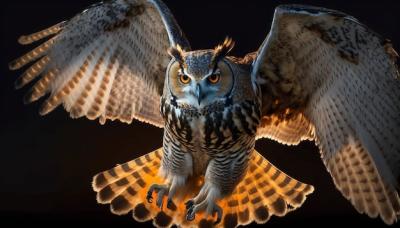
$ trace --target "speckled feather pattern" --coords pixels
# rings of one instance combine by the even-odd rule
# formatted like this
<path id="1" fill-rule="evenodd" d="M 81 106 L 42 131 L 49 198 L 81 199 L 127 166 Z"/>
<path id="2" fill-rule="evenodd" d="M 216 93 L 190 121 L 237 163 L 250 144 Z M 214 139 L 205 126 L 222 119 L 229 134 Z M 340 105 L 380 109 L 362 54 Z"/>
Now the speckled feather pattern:
<path id="1" fill-rule="evenodd" d="M 342 13 L 325 9 L 283 6 L 277 9 L 272 30 L 258 57 L 258 78 L 263 94 L 263 101 L 268 107 L 263 106 L 264 115 L 258 137 L 269 137 L 285 144 L 297 144 L 304 139 L 315 140 L 320 149 L 323 160 L 332 176 L 337 187 L 359 212 L 374 217 L 379 216 L 388 224 L 395 223 L 400 215 L 400 201 L 398 192 L 400 172 L 400 121 L 399 114 L 400 82 L 398 78 L 398 69 L 394 61 L 397 54 L 386 41 L 355 19 Z"/>

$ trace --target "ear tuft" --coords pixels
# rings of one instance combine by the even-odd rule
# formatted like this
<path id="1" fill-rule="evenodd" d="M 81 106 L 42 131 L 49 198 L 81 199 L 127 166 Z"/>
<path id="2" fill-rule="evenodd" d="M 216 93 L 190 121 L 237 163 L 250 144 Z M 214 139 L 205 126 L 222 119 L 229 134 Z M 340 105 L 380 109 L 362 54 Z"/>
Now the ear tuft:
<path id="1" fill-rule="evenodd" d="M 177 47 L 170 47 L 168 50 L 168 54 L 172 57 L 182 65 L 184 64 L 184 57 L 183 57 L 185 52 L 180 45 L 175 46 Z"/>
<path id="2" fill-rule="evenodd" d="M 235 45 L 235 42 L 230 37 L 226 37 L 223 43 L 214 48 L 214 55 L 211 62 L 211 65 L 214 66 L 223 58 L 230 52 L 231 52 Z"/>

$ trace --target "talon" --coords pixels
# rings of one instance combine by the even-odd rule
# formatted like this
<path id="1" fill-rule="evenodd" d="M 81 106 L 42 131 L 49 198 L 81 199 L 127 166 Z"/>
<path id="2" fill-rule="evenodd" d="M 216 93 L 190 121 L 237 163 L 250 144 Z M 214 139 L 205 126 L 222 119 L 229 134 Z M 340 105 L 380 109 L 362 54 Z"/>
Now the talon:
<path id="1" fill-rule="evenodd" d="M 191 210 L 189 209 L 193 208 L 194 204 L 194 200 L 190 200 L 185 203 L 186 209 L 187 210 Z"/>
<path id="2" fill-rule="evenodd" d="M 163 199 L 166 194 L 168 194 L 169 190 L 169 188 L 167 185 L 163 185 L 153 184 L 149 189 L 147 193 L 146 200 L 147 198 L 148 203 L 153 203 L 153 195 L 152 197 L 153 192 L 156 192 L 157 195 L 156 204 L 162 211 L 163 203 Z"/>
<path id="3" fill-rule="evenodd" d="M 152 203 L 153 201 L 152 192 L 150 189 L 147 194 L 147 197 L 146 198 L 148 203 Z"/>
<path id="4" fill-rule="evenodd" d="M 217 219 L 214 223 L 214 225 L 215 225 L 219 224 L 222 220 L 222 216 L 223 212 L 222 213 L 222 208 L 221 208 L 217 205 L 215 205 L 215 210 L 214 208 L 213 217 L 216 213 L 217 215 Z"/>
<path id="5" fill-rule="evenodd" d="M 189 221 L 193 221 L 195 218 L 195 214 L 193 208 L 192 208 L 190 209 L 189 209 L 186 216 L 186 220 Z"/>

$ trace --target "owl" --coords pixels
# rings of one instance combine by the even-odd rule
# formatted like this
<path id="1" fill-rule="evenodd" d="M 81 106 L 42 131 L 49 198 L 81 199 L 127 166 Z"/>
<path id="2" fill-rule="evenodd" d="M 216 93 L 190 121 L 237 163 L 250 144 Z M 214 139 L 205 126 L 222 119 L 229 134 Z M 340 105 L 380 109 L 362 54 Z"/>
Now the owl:
<path id="1" fill-rule="evenodd" d="M 162 148 L 98 174 L 92 180 L 99 204 L 110 204 L 112 213 L 119 215 L 131 213 L 138 222 L 151 221 L 158 227 L 206 227 L 210 226 L 227 227 L 267 222 L 271 216 L 283 216 L 301 206 L 314 188 L 291 177 L 276 167 L 254 149 L 256 139 L 269 138 L 287 145 L 296 145 L 305 140 L 313 140 L 320 149 L 321 158 L 339 191 L 350 201 L 357 211 L 374 218 L 379 216 L 386 224 L 394 224 L 400 217 L 399 181 L 400 173 L 400 88 L 399 73 L 396 63 L 398 55 L 390 43 L 354 18 L 339 11 L 300 5 L 283 5 L 276 8 L 271 30 L 258 50 L 243 57 L 235 57 L 228 55 L 236 44 L 230 37 L 213 49 L 193 50 L 167 6 L 160 0 L 108 0 L 92 6 L 71 19 L 34 34 L 20 37 L 19 43 L 25 45 L 44 39 L 48 39 L 32 51 L 9 64 L 12 71 L 33 63 L 16 82 L 16 88 L 35 82 L 25 99 L 28 104 L 48 95 L 40 110 L 40 115 L 46 115 L 62 104 L 73 118 L 86 117 L 104 124 L 108 120 L 119 120 L 129 124 L 135 119 L 165 129 Z"/>

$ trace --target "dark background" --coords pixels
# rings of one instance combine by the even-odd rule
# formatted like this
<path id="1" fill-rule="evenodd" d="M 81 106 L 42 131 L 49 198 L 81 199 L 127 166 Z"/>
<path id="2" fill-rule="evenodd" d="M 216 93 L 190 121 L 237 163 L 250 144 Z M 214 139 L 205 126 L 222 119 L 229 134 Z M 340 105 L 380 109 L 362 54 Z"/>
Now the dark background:
<path id="1" fill-rule="evenodd" d="M 43 0 L 14 0 L 2 2 L 1 9 L 0 119 L 0 226 L 7 223 L 18 224 L 22 223 L 55 225 L 66 224 L 109 224 L 117 227 L 123 225 L 138 225 L 129 215 L 120 217 L 111 214 L 108 206 L 98 205 L 91 187 L 92 175 L 161 147 L 162 139 L 162 130 L 138 122 L 128 125 L 115 122 L 103 126 L 85 119 L 71 120 L 61 108 L 43 118 L 38 115 L 39 104 L 24 106 L 22 100 L 23 95 L 28 90 L 14 91 L 13 82 L 22 71 L 10 72 L 7 68 L 8 62 L 30 50 L 35 46 L 24 47 L 17 44 L 17 38 L 21 35 L 35 32 L 69 18 L 96 1 L 92 0 L 82 0 L 78 1 L 64 0 L 51 1 Z M 237 44 L 233 53 L 240 56 L 257 49 L 268 33 L 275 5 L 285 3 L 299 3 L 316 5 L 341 10 L 356 17 L 379 33 L 393 41 L 395 47 L 400 50 L 400 1 L 285 1 L 208 1 L 166 1 L 191 43 L 193 49 L 212 48 L 227 35 L 233 37 Z M 359 215 L 351 205 L 336 189 L 320 158 L 317 148 L 310 142 L 303 143 L 296 147 L 287 147 L 268 140 L 260 140 L 257 144 L 257 149 L 278 167 L 299 180 L 314 185 L 316 190 L 307 200 L 301 208 L 282 218 L 272 217 L 267 225 L 303 225 L 307 224 L 320 225 L 346 225 L 344 224 L 383 226 L 381 219 L 370 219 L 364 215 Z"/>

